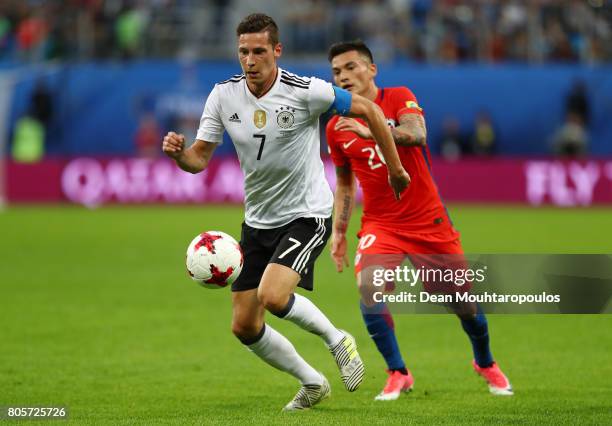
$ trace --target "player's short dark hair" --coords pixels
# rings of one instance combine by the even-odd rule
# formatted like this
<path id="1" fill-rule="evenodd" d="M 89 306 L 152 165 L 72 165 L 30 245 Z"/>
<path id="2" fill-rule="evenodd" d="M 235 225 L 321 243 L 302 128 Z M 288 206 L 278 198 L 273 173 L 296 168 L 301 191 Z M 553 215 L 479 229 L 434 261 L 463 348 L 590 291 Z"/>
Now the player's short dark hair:
<path id="1" fill-rule="evenodd" d="M 236 29 L 236 34 L 238 37 L 243 34 L 257 33 L 264 32 L 268 32 L 268 40 L 272 46 L 276 46 L 279 42 L 279 30 L 277 25 L 274 20 L 270 16 L 260 13 L 254 13 L 245 17 L 238 25 Z"/>
<path id="2" fill-rule="evenodd" d="M 335 56 L 348 52 L 352 51 L 356 51 L 360 54 L 368 58 L 371 63 L 374 63 L 373 56 L 370 50 L 362 40 L 359 39 L 351 41 L 339 42 L 332 45 L 329 49 L 328 54 L 328 59 L 330 63 Z"/>

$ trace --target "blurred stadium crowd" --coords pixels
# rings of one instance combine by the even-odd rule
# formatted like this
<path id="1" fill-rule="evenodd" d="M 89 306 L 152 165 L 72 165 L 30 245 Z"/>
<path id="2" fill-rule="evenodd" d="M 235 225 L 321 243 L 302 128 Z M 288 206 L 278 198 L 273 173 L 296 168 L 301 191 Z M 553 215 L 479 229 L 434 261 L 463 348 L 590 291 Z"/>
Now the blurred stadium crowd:
<path id="1" fill-rule="evenodd" d="M 255 10 L 271 12 L 279 23 L 288 54 L 298 56 L 323 55 L 329 43 L 343 39 L 362 38 L 371 45 L 379 61 L 403 59 L 432 63 L 497 62 L 543 63 L 548 62 L 598 63 L 612 61 L 612 0 L 264 0 L 242 1 L 202 0 L 1 0 L 0 5 L 0 61 L 37 62 L 51 60 L 77 60 L 138 57 L 159 58 L 182 56 L 194 58 L 234 58 L 234 26 L 242 16 Z"/>

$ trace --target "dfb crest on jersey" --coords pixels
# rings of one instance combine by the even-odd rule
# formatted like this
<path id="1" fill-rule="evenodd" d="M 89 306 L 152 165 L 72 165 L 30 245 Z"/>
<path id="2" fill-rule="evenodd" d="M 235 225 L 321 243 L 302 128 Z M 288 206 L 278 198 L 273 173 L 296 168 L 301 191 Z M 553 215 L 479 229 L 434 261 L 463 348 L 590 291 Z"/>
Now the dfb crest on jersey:
<path id="1" fill-rule="evenodd" d="M 287 129 L 291 127 L 294 123 L 295 119 L 294 115 L 295 109 L 285 106 L 281 106 L 278 110 L 274 111 L 278 114 L 277 117 L 277 123 L 280 128 Z"/>
<path id="2" fill-rule="evenodd" d="M 266 112 L 263 110 L 256 110 L 255 109 L 253 121 L 254 119 L 254 124 L 257 128 L 261 129 L 261 128 L 265 127 L 267 119 L 266 118 Z"/>

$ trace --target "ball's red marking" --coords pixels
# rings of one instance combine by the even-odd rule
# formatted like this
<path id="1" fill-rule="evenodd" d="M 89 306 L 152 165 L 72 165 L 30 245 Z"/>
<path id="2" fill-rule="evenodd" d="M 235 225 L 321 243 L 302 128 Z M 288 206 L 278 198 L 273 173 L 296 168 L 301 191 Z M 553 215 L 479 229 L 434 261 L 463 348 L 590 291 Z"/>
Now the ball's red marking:
<path id="1" fill-rule="evenodd" d="M 220 271 L 215 265 L 210 265 L 210 270 L 212 274 L 211 278 L 205 281 L 205 283 L 210 284 L 216 284 L 222 287 L 227 285 L 227 280 L 232 274 L 235 268 L 230 267 L 224 272 Z"/>
<path id="2" fill-rule="evenodd" d="M 196 251 L 203 246 L 211 253 L 215 254 L 216 252 L 214 245 L 214 241 L 215 241 L 224 237 L 217 235 L 213 235 L 209 233 L 205 232 L 200 235 L 200 239 L 193 249 Z"/>

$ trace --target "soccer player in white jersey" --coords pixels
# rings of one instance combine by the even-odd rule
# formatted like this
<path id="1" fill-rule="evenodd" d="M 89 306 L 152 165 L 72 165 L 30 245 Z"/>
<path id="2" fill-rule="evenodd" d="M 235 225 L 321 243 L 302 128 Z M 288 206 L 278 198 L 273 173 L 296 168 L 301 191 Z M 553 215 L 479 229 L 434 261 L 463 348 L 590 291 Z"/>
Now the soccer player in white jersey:
<path id="1" fill-rule="evenodd" d="M 251 14 L 237 26 L 238 54 L 243 73 L 215 85 L 206 102 L 195 142 L 188 149 L 184 149 L 185 137 L 170 131 L 163 140 L 163 151 L 185 171 L 197 174 L 206 168 L 217 144 L 221 143 L 224 131 L 228 132 L 235 146 L 245 178 L 245 215 L 240 244 L 244 253 L 243 271 L 232 286 L 232 301 L 233 307 L 232 330 L 236 337 L 254 353 L 268 364 L 297 378 L 303 386 L 285 407 L 286 411 L 312 407 L 330 394 L 328 380 L 305 361 L 287 339 L 264 322 L 265 310 L 323 338 L 336 361 L 345 387 L 353 392 L 363 380 L 364 368 L 351 335 L 336 328 L 324 314 L 307 298 L 294 292 L 297 286 L 311 291 L 313 287 L 314 262 L 323 249 L 331 231 L 331 216 L 333 196 L 326 180 L 320 154 L 318 117 L 326 112 L 361 118 L 366 121 L 387 162 L 390 188 L 398 199 L 410 180 L 399 159 L 391 134 L 381 110 L 372 102 L 319 79 L 300 77 L 279 68 L 276 61 L 281 55 L 282 47 L 278 40 L 278 28 L 272 18 L 263 14 Z"/>

